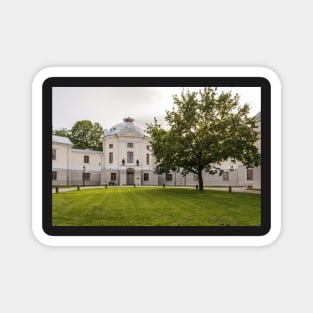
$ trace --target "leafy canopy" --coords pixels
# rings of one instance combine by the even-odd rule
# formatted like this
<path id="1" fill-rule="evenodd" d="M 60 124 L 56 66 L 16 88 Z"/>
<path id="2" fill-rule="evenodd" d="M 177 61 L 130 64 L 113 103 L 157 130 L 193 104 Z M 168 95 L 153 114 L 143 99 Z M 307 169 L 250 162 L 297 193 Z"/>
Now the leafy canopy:
<path id="1" fill-rule="evenodd" d="M 260 162 L 260 156 L 255 145 L 258 138 L 256 130 L 255 118 L 248 116 L 251 107 L 247 104 L 241 106 L 239 103 L 239 95 L 232 95 L 231 92 L 218 92 L 217 88 L 208 87 L 196 92 L 191 92 L 188 90 L 183 90 L 180 96 L 173 96 L 173 110 L 166 111 L 165 120 L 169 126 L 169 130 L 162 129 L 156 118 L 153 123 L 147 124 L 147 130 L 151 138 L 151 143 L 156 161 L 156 173 L 165 173 L 171 170 L 180 172 L 184 175 L 190 172 L 200 175 L 199 180 L 201 186 L 202 173 L 202 169 L 212 174 L 220 170 L 220 164 L 229 158 L 239 160 L 247 167 L 251 167 L 258 166 Z"/>
<path id="2" fill-rule="evenodd" d="M 54 135 L 65 137 L 69 137 L 70 135 L 70 131 L 69 131 L 65 128 L 61 128 L 63 129 L 59 129 L 53 130 L 53 135 Z"/>
<path id="3" fill-rule="evenodd" d="M 69 137 L 73 144 L 74 144 L 74 148 L 81 149 L 89 149 L 94 150 L 101 151 L 103 147 L 101 137 L 103 134 L 103 129 L 101 125 L 97 122 L 93 123 L 89 120 L 82 120 L 76 122 L 73 126 L 70 132 L 70 136 Z"/>
<path id="4" fill-rule="evenodd" d="M 67 137 L 71 140 L 74 145 L 73 147 L 79 149 L 88 149 L 92 150 L 101 151 L 103 146 L 102 144 L 101 137 L 103 134 L 103 130 L 102 126 L 98 123 L 93 123 L 88 120 L 82 120 L 76 122 L 70 130 L 68 130 L 65 128 L 53 130 L 53 135 Z"/>

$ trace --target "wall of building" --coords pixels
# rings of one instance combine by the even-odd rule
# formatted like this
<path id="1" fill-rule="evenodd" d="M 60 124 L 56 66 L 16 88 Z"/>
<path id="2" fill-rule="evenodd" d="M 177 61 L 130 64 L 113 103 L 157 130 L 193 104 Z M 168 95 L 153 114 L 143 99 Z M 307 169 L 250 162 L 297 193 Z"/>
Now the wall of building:
<path id="1" fill-rule="evenodd" d="M 107 169 L 118 169 L 122 164 L 122 160 L 124 159 L 126 167 L 133 167 L 137 166 L 136 160 L 140 161 L 139 162 L 139 166 L 143 169 L 149 170 L 153 168 L 154 162 L 153 157 L 151 151 L 146 148 L 149 144 L 148 138 L 144 137 L 139 137 L 130 132 L 129 132 L 119 136 L 112 135 L 104 138 L 103 143 L 104 151 L 103 149 L 104 157 L 104 167 Z M 133 162 L 129 164 L 127 157 L 127 152 L 133 152 Z M 146 158 L 146 154 L 150 154 L 150 161 L 147 165 Z M 111 164 L 109 156 L 113 152 L 113 161 Z M 131 143 L 133 144 L 133 148 L 128 148 L 126 144 Z M 113 145 L 112 149 L 109 145 Z"/>
<path id="2" fill-rule="evenodd" d="M 103 142 L 104 165 L 104 167 L 107 169 L 113 168 L 117 168 L 121 160 L 119 157 L 119 141 L 117 136 L 110 136 L 110 138 L 105 138 L 105 140 Z M 109 160 L 109 153 L 113 153 L 113 163 L 110 163 Z M 108 146 L 113 145 L 112 149 Z"/>
<path id="3" fill-rule="evenodd" d="M 85 173 L 88 173 L 90 178 L 87 178 L 83 179 L 83 171 L 81 170 L 71 170 L 71 177 L 70 184 L 73 185 L 100 185 L 101 179 L 101 172 L 97 171 L 89 171 Z"/>
<path id="4" fill-rule="evenodd" d="M 238 186 L 239 184 L 238 169 L 234 169 L 234 170 L 229 172 L 228 176 L 228 180 L 223 180 L 223 176 L 218 173 L 211 175 L 203 170 L 203 182 L 204 186 Z M 185 177 L 179 173 L 171 172 L 172 176 L 172 180 L 166 180 L 166 175 L 164 174 L 159 175 L 158 182 L 159 186 L 164 184 L 170 186 L 194 186 L 199 185 L 198 175 L 191 173 L 187 174 Z"/>
<path id="5" fill-rule="evenodd" d="M 69 171 L 67 169 L 53 168 L 53 171 L 56 172 L 57 179 L 56 180 L 52 180 L 52 185 L 68 185 L 69 178 L 68 180 L 69 175 Z"/>
<path id="6" fill-rule="evenodd" d="M 56 168 L 61 169 L 67 169 L 69 166 L 69 162 L 71 158 L 71 146 L 63 144 L 57 143 L 53 143 L 52 145 L 52 149 L 55 149 L 56 153 L 56 155 L 55 160 L 52 160 L 52 169 Z"/>
<path id="7" fill-rule="evenodd" d="M 99 185 L 101 181 L 101 168 L 103 153 L 94 151 L 86 150 L 71 149 L 71 146 L 57 143 L 53 143 L 52 148 L 56 150 L 56 160 L 52 160 L 52 171 L 56 171 L 57 179 L 52 181 L 52 185 L 83 185 L 83 173 L 90 173 L 90 180 L 85 179 L 85 185 Z M 84 162 L 84 156 L 89 156 L 89 162 L 87 163 Z"/>
<path id="8" fill-rule="evenodd" d="M 156 174 L 151 170 L 143 170 L 141 174 L 141 179 L 142 185 L 147 186 L 157 186 L 158 184 L 158 175 Z M 144 174 L 148 174 L 148 181 L 145 181 L 144 178 Z"/>
<path id="9" fill-rule="evenodd" d="M 261 166 L 257 166 L 259 167 L 253 169 L 253 180 L 252 185 L 254 189 L 261 189 Z"/>
<path id="10" fill-rule="evenodd" d="M 100 171 L 101 170 L 102 158 L 103 153 L 99 151 L 84 150 L 72 149 L 72 153 L 70 167 L 73 170 L 79 170 L 77 171 L 83 170 L 84 165 L 85 166 L 85 170 L 86 172 L 95 171 Z M 89 162 L 87 163 L 84 162 L 84 157 L 86 156 L 90 157 L 89 158 Z"/>
<path id="11" fill-rule="evenodd" d="M 153 174 L 154 164 L 154 159 L 150 149 L 146 149 L 149 144 L 149 139 L 146 137 L 131 130 L 128 130 L 118 135 L 105 136 L 103 139 L 103 152 L 104 158 L 103 167 L 101 171 L 101 184 L 108 184 L 112 181 L 111 173 L 116 173 L 116 179 L 115 184 L 122 186 L 127 185 L 127 169 L 134 169 L 134 184 L 139 185 L 158 185 L 157 176 Z M 127 152 L 133 152 L 133 157 L 132 162 L 128 162 Z M 144 173 L 149 173 L 149 181 L 144 181 Z M 113 153 L 113 159 L 110 163 L 110 153 Z M 149 154 L 149 162 L 147 162 L 147 154 Z M 129 148 L 128 144 L 132 144 L 133 146 Z"/>
<path id="12" fill-rule="evenodd" d="M 52 147 L 52 149 L 55 149 L 55 160 L 52 160 L 52 171 L 57 173 L 56 174 L 56 180 L 52 180 L 52 185 L 68 185 L 70 180 L 70 170 L 69 172 L 72 150 L 70 145 L 69 145 L 53 142 Z"/>
<path id="13" fill-rule="evenodd" d="M 247 175 L 246 171 L 246 167 L 242 165 L 238 166 L 238 185 L 241 186 L 245 186 L 247 185 L 247 181 L 246 177 Z"/>

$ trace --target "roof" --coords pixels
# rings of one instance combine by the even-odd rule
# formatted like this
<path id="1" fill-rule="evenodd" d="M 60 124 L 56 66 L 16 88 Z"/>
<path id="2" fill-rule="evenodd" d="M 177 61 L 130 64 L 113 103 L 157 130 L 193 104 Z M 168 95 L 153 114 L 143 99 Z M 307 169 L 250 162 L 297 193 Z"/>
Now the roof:
<path id="1" fill-rule="evenodd" d="M 129 117 L 123 119 L 124 122 L 115 125 L 108 130 L 105 130 L 104 135 L 104 137 L 113 135 L 117 135 L 125 132 L 129 130 L 130 130 L 142 136 L 146 136 L 145 129 L 140 126 L 134 123 L 135 120 L 133 118 Z"/>
<path id="2" fill-rule="evenodd" d="M 61 136 L 52 135 L 52 142 L 64 144 L 70 145 L 74 145 L 73 144 L 70 140 L 69 138 Z"/>
<path id="3" fill-rule="evenodd" d="M 71 149 L 72 152 L 76 152 L 81 153 L 88 154 L 92 153 L 90 154 L 101 154 L 104 152 L 100 151 L 93 150 L 87 149 Z"/>

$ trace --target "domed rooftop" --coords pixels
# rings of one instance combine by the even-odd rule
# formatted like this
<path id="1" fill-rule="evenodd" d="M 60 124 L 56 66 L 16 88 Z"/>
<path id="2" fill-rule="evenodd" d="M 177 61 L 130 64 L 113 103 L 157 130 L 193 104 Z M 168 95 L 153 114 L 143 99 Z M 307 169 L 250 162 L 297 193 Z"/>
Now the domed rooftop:
<path id="1" fill-rule="evenodd" d="M 133 118 L 129 117 L 123 119 L 124 122 L 115 125 L 108 130 L 105 130 L 104 133 L 104 137 L 113 135 L 117 135 L 129 131 L 127 130 L 131 130 L 139 135 L 144 136 L 146 136 L 144 128 L 134 123 L 135 120 Z"/>

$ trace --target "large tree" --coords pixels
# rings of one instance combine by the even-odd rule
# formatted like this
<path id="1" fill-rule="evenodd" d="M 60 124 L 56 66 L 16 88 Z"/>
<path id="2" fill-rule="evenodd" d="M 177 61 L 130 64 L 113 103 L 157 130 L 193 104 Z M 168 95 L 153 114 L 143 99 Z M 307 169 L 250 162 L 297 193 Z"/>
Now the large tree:
<path id="1" fill-rule="evenodd" d="M 254 167 L 260 165 L 260 155 L 255 145 L 258 136 L 254 117 L 249 117 L 250 105 L 239 105 L 239 95 L 233 95 L 229 92 L 219 92 L 218 88 L 207 87 L 197 92 L 191 92 L 187 90 L 183 90 L 180 96 L 173 96 L 173 107 L 172 111 L 166 111 L 165 120 L 169 126 L 168 130 L 163 129 L 156 119 L 151 123 L 147 125 L 148 132 L 151 137 L 151 144 L 156 161 L 156 172 L 160 174 L 175 171 L 185 175 L 190 172 L 198 175 L 199 181 L 199 191 L 203 191 L 203 170 L 213 174 L 221 171 L 220 164 L 229 158 L 239 160 L 247 167 Z"/>
<path id="2" fill-rule="evenodd" d="M 82 120 L 75 123 L 70 131 L 69 137 L 73 144 L 74 144 L 74 148 L 81 149 L 88 149 L 100 151 L 102 150 L 103 146 L 101 139 L 101 137 L 103 134 L 103 130 L 102 126 L 98 123 L 93 123 L 89 120 Z"/>

